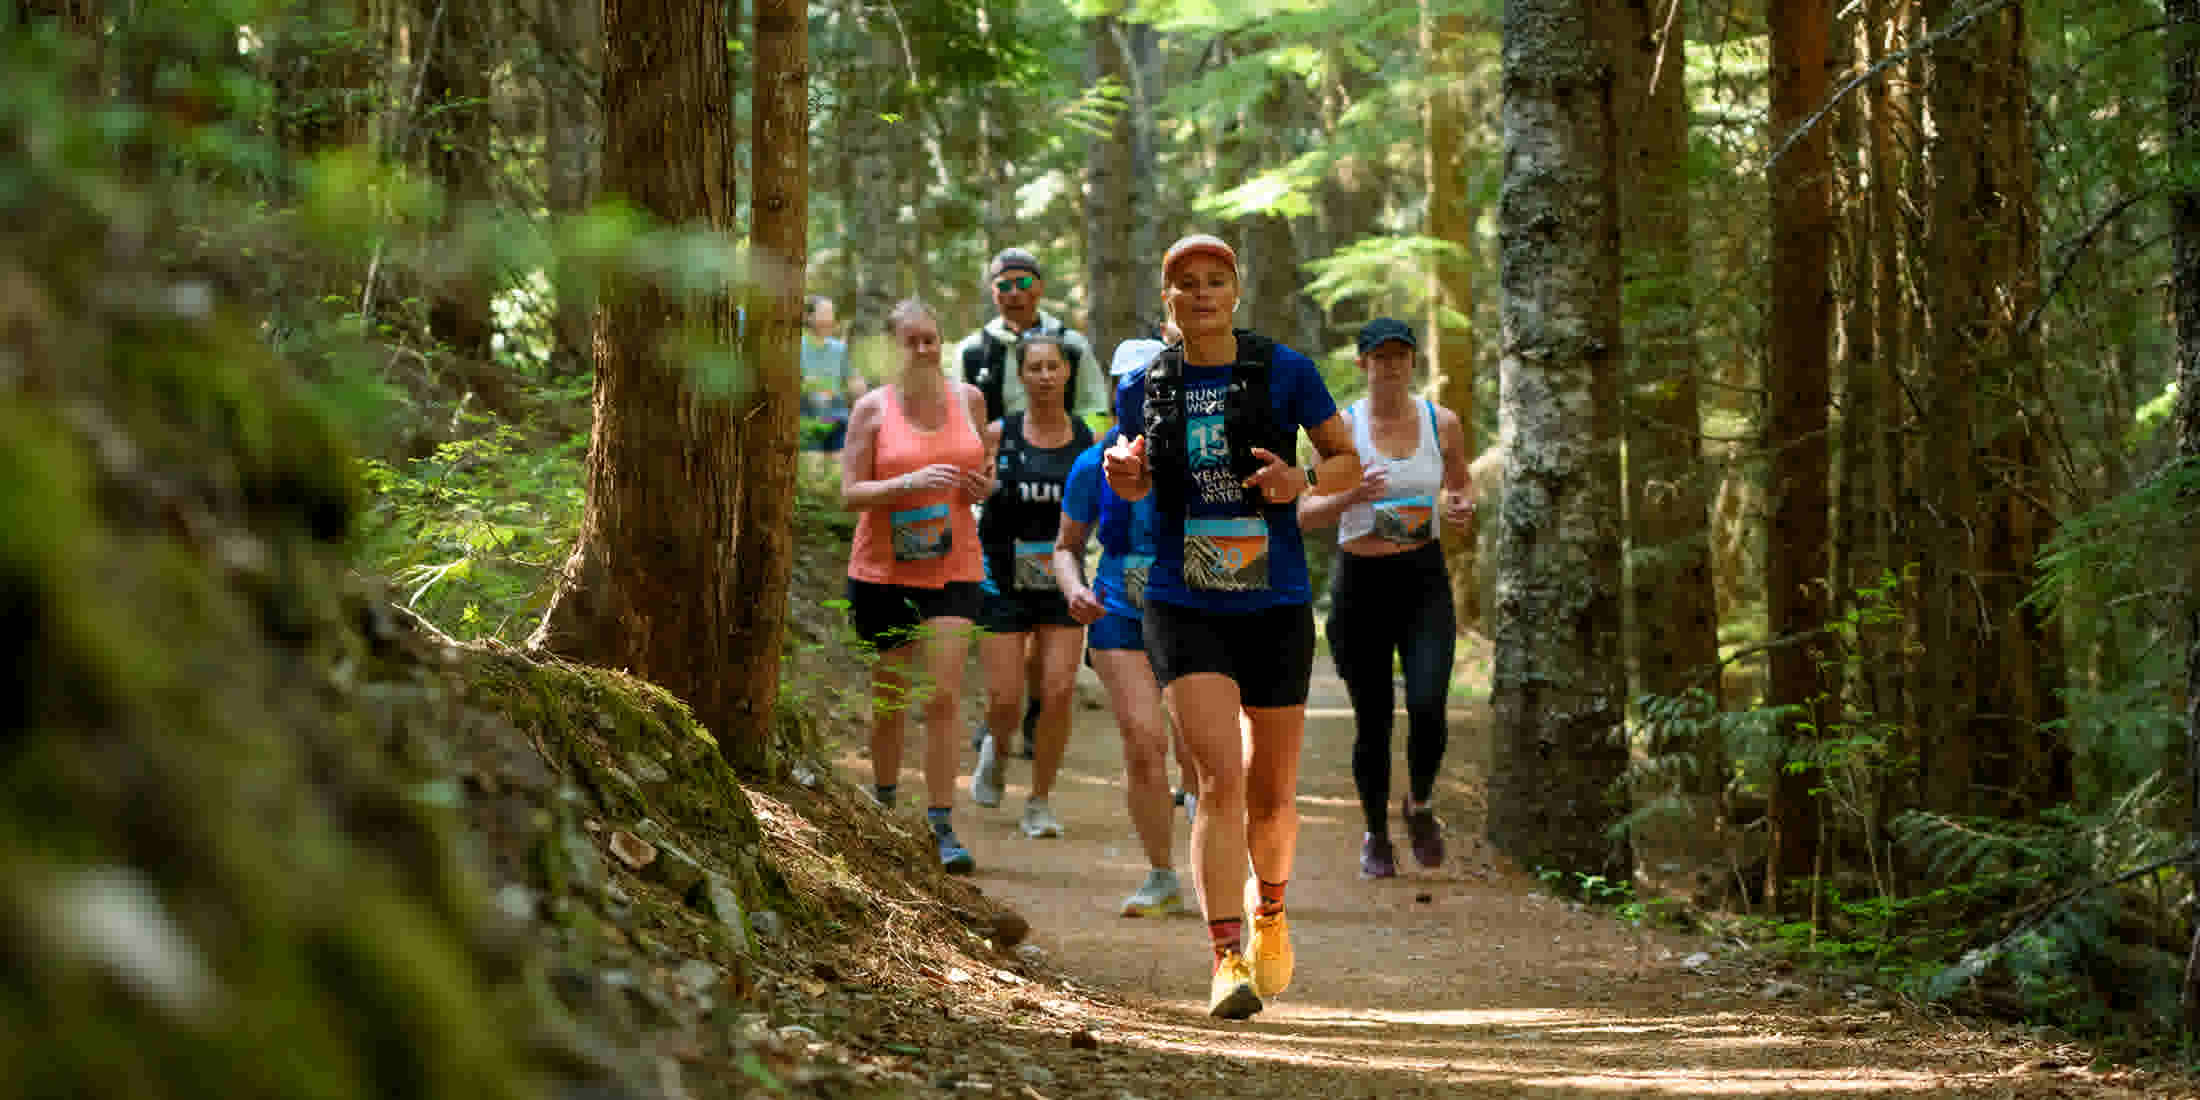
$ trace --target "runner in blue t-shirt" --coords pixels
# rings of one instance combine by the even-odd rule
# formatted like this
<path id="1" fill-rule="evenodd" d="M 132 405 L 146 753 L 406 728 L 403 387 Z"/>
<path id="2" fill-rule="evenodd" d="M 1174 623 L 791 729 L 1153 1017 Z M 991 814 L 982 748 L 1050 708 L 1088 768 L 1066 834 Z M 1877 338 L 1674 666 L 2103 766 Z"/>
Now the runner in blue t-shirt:
<path id="1" fill-rule="evenodd" d="M 1123 438 L 1104 452 L 1103 471 L 1110 486 L 1127 501 L 1156 496 L 1156 558 L 1148 581 L 1144 637 L 1158 682 L 1197 763 L 1202 783 L 1192 845 L 1215 964 L 1210 993 L 1210 1014 L 1243 1019 L 1288 985 L 1294 965 L 1283 901 L 1295 851 L 1297 775 L 1315 638 L 1307 570 L 1293 503 L 1314 478 L 1293 464 L 1302 428 L 1323 458 L 1356 454 L 1350 429 L 1308 357 L 1231 324 L 1240 289 L 1234 250 L 1216 237 L 1195 234 L 1173 244 L 1163 258 L 1164 298 L 1184 340 L 1126 378 L 1116 397 Z M 1251 936 L 1235 885 L 1250 856 L 1255 875 Z"/>
<path id="2" fill-rule="evenodd" d="M 1150 868 L 1144 881 L 1118 910 L 1125 917 L 1164 916 L 1182 906 L 1182 888 L 1172 862 L 1172 800 L 1168 780 L 1169 735 L 1157 682 L 1143 645 L 1144 590 L 1154 556 L 1152 498 L 1131 505 L 1108 488 L 1102 475 L 1102 454 L 1119 435 L 1112 429 L 1073 464 L 1066 485 L 1052 567 L 1074 617 L 1088 625 L 1088 657 L 1105 688 L 1123 740 L 1127 806 Z M 1126 340 L 1116 349 L 1111 375 L 1119 377 L 1145 364 L 1164 346 L 1157 340 Z M 1084 577 L 1085 547 L 1096 526 L 1102 555 L 1089 585 Z M 1187 787 L 1196 790 L 1196 771 L 1180 742 L 1177 757 L 1185 767 Z"/>

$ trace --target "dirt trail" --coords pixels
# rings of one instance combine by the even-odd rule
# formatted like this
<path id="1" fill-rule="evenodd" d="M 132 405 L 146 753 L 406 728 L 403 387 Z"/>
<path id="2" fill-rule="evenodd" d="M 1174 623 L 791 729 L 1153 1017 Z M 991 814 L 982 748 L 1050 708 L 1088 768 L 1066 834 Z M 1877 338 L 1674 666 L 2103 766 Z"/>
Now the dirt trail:
<path id="1" fill-rule="evenodd" d="M 1294 986 L 1248 1023 L 1217 1022 L 1203 1013 L 1209 955 L 1199 918 L 1123 919 L 1115 911 L 1145 870 L 1122 804 L 1120 743 L 1106 711 L 1082 706 L 1053 802 L 1068 831 L 1062 839 L 1026 840 L 1015 827 L 1029 784 L 1029 761 L 1012 760 L 1002 807 L 958 806 L 958 831 L 980 860 L 976 883 L 1030 918 L 1032 941 L 1084 999 L 1076 1010 L 1118 1060 L 1082 1063 L 1030 1035 L 1003 1034 L 1055 1068 L 1043 1091 L 1003 1082 L 1003 1093 L 1144 1098 L 1230 1096 L 1750 1096 L 1763 1095 L 2073 1097 L 2192 1095 L 2152 1078 L 2089 1072 L 2084 1051 L 2041 1043 L 2019 1030 L 1923 1019 L 1892 1004 L 1816 988 L 1807 979 L 1764 973 L 1713 942 L 1633 928 L 1549 897 L 1533 882 L 1496 873 L 1479 841 L 1480 789 L 1476 768 L 1488 711 L 1478 703 L 1459 707 L 1437 806 L 1450 825 L 1451 854 L 1440 870 L 1416 868 L 1397 829 L 1401 876 L 1370 884 L 1356 875 L 1361 826 L 1349 771 L 1351 723 L 1340 683 L 1321 666 L 1313 693 L 1300 791 L 1301 837 L 1288 899 L 1299 960 Z M 1797 985 L 1783 1000 L 1764 996 L 1774 979 Z M 1179 814 L 1174 849 L 1182 866 L 1187 842 Z M 1691 971 L 1683 961 L 1700 950 L 1715 957 Z M 1396 776 L 1403 783 L 1401 712 Z"/>

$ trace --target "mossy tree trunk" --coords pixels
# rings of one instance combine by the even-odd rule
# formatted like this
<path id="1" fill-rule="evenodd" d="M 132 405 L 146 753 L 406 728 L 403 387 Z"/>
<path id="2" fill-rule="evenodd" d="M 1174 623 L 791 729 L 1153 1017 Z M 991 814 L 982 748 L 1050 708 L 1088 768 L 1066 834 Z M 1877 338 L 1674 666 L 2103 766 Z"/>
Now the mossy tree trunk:
<path id="1" fill-rule="evenodd" d="M 1624 679 L 1620 658 L 1618 379 L 1621 331 L 1612 70 L 1607 44 L 1596 35 L 1605 10 L 1599 0 L 1509 0 L 1504 9 L 1502 125 L 1506 164 L 1499 208 L 1501 317 L 1500 410 L 1512 448 L 1499 515 L 1492 698 L 1495 732 L 1489 823 L 1491 841 L 1524 869 L 1548 868 L 1621 878 L 1629 872 L 1628 848 L 1607 838 L 1607 826 L 1618 816 L 1612 788 L 1628 761 L 1622 730 Z"/>
<path id="2" fill-rule="evenodd" d="M 712 726 L 729 761 L 745 773 L 758 774 L 768 766 L 793 553 L 792 524 L 800 385 L 799 344 L 807 253 L 808 135 L 808 24 L 802 0 L 756 0 L 754 8 L 750 236 L 755 273 L 745 338 L 758 376 L 746 411 L 737 419 L 740 454 L 739 517 L 733 571 L 729 724 Z"/>
<path id="3" fill-rule="evenodd" d="M 731 671 L 741 656 L 736 647 L 737 602 L 746 596 L 733 571 L 741 514 L 741 409 L 732 380 L 700 373 L 679 358 L 682 346 L 731 346 L 736 336 L 734 304 L 724 291 L 677 295 L 642 281 L 608 285 L 597 320 L 594 425 L 586 472 L 587 499 L 579 541 L 530 648 L 589 663 L 622 668 L 671 690 L 716 736 L 741 727 L 747 710 Z M 608 0 L 605 9 L 605 190 L 663 221 L 696 230 L 729 231 L 733 223 L 732 120 L 723 7 L 714 0 Z"/>

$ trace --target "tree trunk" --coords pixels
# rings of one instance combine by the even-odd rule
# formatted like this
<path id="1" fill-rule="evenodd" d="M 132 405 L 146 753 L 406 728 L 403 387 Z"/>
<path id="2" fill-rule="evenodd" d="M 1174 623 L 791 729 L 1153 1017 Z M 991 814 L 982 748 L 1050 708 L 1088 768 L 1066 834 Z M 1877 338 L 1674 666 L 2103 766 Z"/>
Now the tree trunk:
<path id="1" fill-rule="evenodd" d="M 1618 190 L 1626 328 L 1622 394 L 1626 451 L 1626 516 L 1630 544 L 1626 573 L 1632 698 L 1647 695 L 1676 698 L 1700 688 L 1719 698 L 1716 607 L 1711 562 L 1709 482 L 1701 447 L 1696 326 L 1692 281 L 1685 49 L 1682 34 L 1688 16 L 1679 0 L 1622 0 L 1615 57 L 1618 158 L 1628 185 Z M 1639 801 L 1679 798 L 1686 811 L 1645 825 L 1648 835 L 1665 838 L 1666 861 L 1701 868 L 1713 858 L 1728 759 L 1717 733 L 1684 737 L 1661 727 L 1648 750 L 1654 756 L 1686 755 L 1692 761 L 1681 782 L 1635 792 Z"/>
<path id="2" fill-rule="evenodd" d="M 586 211 L 595 198 L 601 171 L 602 112 L 598 94 L 601 84 L 603 34 L 601 0 L 574 3 L 546 0 L 544 12 L 552 56 L 542 92 L 547 114 L 543 127 L 548 165 L 547 206 L 553 215 L 572 216 Z M 585 279 L 561 272 L 557 279 L 550 372 L 557 376 L 584 377 L 593 367 L 592 318 L 595 306 L 594 290 Z"/>
<path id="3" fill-rule="evenodd" d="M 1132 81 L 1133 225 L 1131 243 L 1134 301 L 1142 335 L 1147 321 L 1156 326 L 1164 319 L 1159 304 L 1158 277 L 1139 278 L 1139 260 L 1159 256 L 1165 245 L 1157 212 L 1158 154 L 1156 108 L 1164 89 L 1158 32 L 1148 23 L 1133 23 L 1126 28 L 1130 45 L 1127 68 Z"/>
<path id="4" fill-rule="evenodd" d="M 2200 462 L 2200 182 L 2187 175 L 2178 180 L 2171 193 L 2172 279 L 2175 326 L 2176 421 L 2179 459 L 2187 466 Z M 2169 110 L 2172 133 L 2170 164 L 2200 164 L 2200 0 L 2167 0 L 2166 36 Z M 2188 559 L 2185 565 L 2186 682 L 2188 817 L 2188 842 L 2200 844 L 2200 561 Z M 2200 1038 L 2200 920 L 2195 920 L 2193 945 L 2183 984 L 2183 1022 L 2186 1035 Z M 2185 539 L 2187 547 L 2200 547 L 2200 531 Z M 2200 863 L 2190 869 L 2196 885 L 2200 887 Z"/>
<path id="5" fill-rule="evenodd" d="M 1477 357 L 1472 326 L 1474 227 L 1477 213 L 1470 200 L 1467 159 L 1468 129 L 1463 88 L 1466 78 L 1466 15 L 1456 11 L 1438 12 L 1435 0 L 1421 0 L 1421 52 L 1431 72 L 1424 116 L 1427 195 L 1426 236 L 1458 249 L 1458 255 L 1438 257 L 1431 270 L 1431 303 L 1423 342 L 1438 400 L 1459 415 L 1472 461 L 1475 445 L 1475 372 Z M 1443 547 L 1459 630 L 1487 634 L 1477 559 L 1477 540 L 1471 533 L 1444 539 Z"/>
<path id="6" fill-rule="evenodd" d="M 1767 611 L 1772 639 L 1798 639 L 1823 627 L 1827 619 L 1829 514 L 1828 462 L 1829 350 L 1832 317 L 1828 241 L 1831 233 L 1829 129 L 1821 123 L 1799 136 L 1769 171 L 1771 226 L 1767 435 L 1772 513 L 1767 562 Z M 1815 874 L 1820 808 L 1811 791 L 1820 782 L 1809 741 L 1823 726 L 1822 648 L 1815 643 L 1777 645 L 1769 654 L 1768 691 L 1772 704 L 1802 708 L 1799 718 L 1783 723 L 1786 747 L 1776 762 L 1768 814 L 1772 835 L 1765 883 L 1768 901 L 1780 906 L 1786 880 Z M 1770 131 L 1781 142 L 1827 98 L 1831 13 L 1829 0 L 1798 0 L 1776 6 L 1770 33 Z"/>
<path id="7" fill-rule="evenodd" d="M 1504 8 L 1502 125 L 1506 165 L 1499 208 L 1501 337 L 1500 410 L 1513 449 L 1498 517 L 1493 703 L 1495 735 L 1489 821 L 1490 839 L 1522 869 L 1547 868 L 1622 877 L 1630 867 L 1625 844 L 1608 839 L 1605 828 L 1617 816 L 1613 786 L 1626 766 L 1620 656 L 1618 397 L 1620 320 L 1612 74 L 1606 46 L 1594 36 L 1600 6 L 1592 0 L 1508 0 Z"/>
<path id="8" fill-rule="evenodd" d="M 1906 570 L 1900 556 L 1903 429 L 1908 407 L 1901 401 L 1905 322 L 1910 306 L 1900 292 L 1900 213 L 1897 190 L 1903 163 L 1894 141 L 1895 110 L 1891 74 L 1883 74 L 1865 85 L 1862 96 L 1865 186 L 1855 212 L 1857 311 L 1847 354 L 1842 446 L 1846 467 L 1844 478 L 1848 586 L 1852 595 Z M 1905 661 L 1891 658 L 1901 650 L 1903 625 L 1863 623 L 1858 628 L 1857 648 L 1865 655 L 1849 688 L 1851 706 L 1896 730 L 1906 729 Z M 1859 67 L 1875 64 L 1888 53 L 1901 0 L 1867 0 L 1861 22 Z M 1872 827 L 1874 835 L 1891 815 L 1902 791 L 1884 778 Z M 1905 752 L 1904 734 L 1896 733 L 1895 754 Z M 1910 594 L 1896 591 L 1886 598 L 1906 602 Z"/>
<path id="9" fill-rule="evenodd" d="M 371 47 L 367 5 L 361 0 L 324 0 L 295 6 L 274 29 L 269 52 L 278 134 L 283 150 L 291 158 L 305 160 L 334 149 L 364 144 L 368 137 L 369 101 L 376 57 Z"/>
<path id="10" fill-rule="evenodd" d="M 2049 398 L 2036 332 L 2027 323 L 2040 299 L 2040 234 L 2024 8 L 2014 3 L 1981 23 L 1977 30 L 1986 85 L 1973 91 L 1995 96 L 1983 149 L 1997 199 L 1993 221 L 1973 223 L 1990 260 L 1988 298 L 1995 341 L 1983 373 L 1990 392 L 2007 395 L 1988 417 L 1982 506 L 1983 570 L 1979 581 L 1991 614 L 1980 694 L 1970 734 L 1985 750 L 1979 788 L 2004 792 L 1993 811 L 2024 820 L 2075 795 L 2072 749 L 2061 733 L 2064 658 L 2059 633 L 2046 609 L 2030 601 L 2038 558 L 2057 522 L 2049 503 L 2059 495 L 2046 451 L 2045 409 Z"/>
<path id="11" fill-rule="evenodd" d="M 1299 255 L 1289 220 L 1279 213 L 1263 211 L 1240 220 L 1241 271 L 1245 272 L 1243 324 L 1300 350 L 1319 354 L 1302 330 L 1298 293 L 1304 281 L 1298 270 Z M 1287 91 L 1272 73 L 1267 87 L 1240 128 L 1237 141 L 1241 169 L 1232 182 L 1241 182 L 1276 164 L 1280 158 L 1277 151 L 1291 122 Z"/>
<path id="12" fill-rule="evenodd" d="M 685 699 L 701 722 L 716 733 L 742 728 L 749 709 L 735 691 L 737 602 L 745 595 L 733 572 L 740 513 L 740 428 L 734 394 L 676 358 L 678 348 L 696 343 L 731 345 L 736 331 L 733 304 L 723 291 L 678 295 L 639 281 L 620 280 L 607 287 L 596 330 L 595 423 L 587 465 L 587 500 L 580 539 L 530 649 L 629 671 Z M 733 139 L 722 5 L 715 0 L 608 0 L 605 9 L 605 190 L 668 224 L 725 233 L 733 222 L 728 148 Z"/>
<path id="13" fill-rule="evenodd" d="M 440 228 L 447 233 L 455 231 L 470 214 L 481 214 L 494 197 L 489 75 L 493 68 L 492 8 L 463 0 L 417 0 L 416 16 L 423 35 L 415 63 L 423 66 L 419 107 L 426 172 L 440 188 L 447 211 Z M 429 326 L 431 337 L 461 357 L 479 361 L 491 358 L 494 326 L 491 304 L 495 284 L 469 257 L 459 255 L 459 268 L 432 271 L 429 283 Z"/>
<path id="14" fill-rule="evenodd" d="M 732 568 L 728 726 L 717 727 L 721 751 L 738 771 L 761 775 L 769 765 L 793 547 L 791 536 L 800 391 L 799 348 L 807 253 L 808 133 L 808 44 L 806 9 L 801 0 L 756 0 L 754 11 L 750 215 L 752 282 L 745 338 L 757 378 L 746 410 L 736 419 L 740 454 L 739 514 Z"/>
<path id="15" fill-rule="evenodd" d="M 876 346 L 883 338 L 883 321 L 901 285 L 895 246 L 905 235 L 896 222 L 897 188 L 894 181 L 890 136 L 881 116 L 888 108 L 885 91 L 894 80 L 890 45 L 884 34 L 865 22 L 861 3 L 850 0 L 841 18 L 845 32 L 861 40 L 852 70 L 842 80 L 845 99 L 836 118 L 840 172 L 835 179 L 845 220 L 843 280 L 840 286 L 840 317 L 853 354 Z"/>
<path id="16" fill-rule="evenodd" d="M 2037 242 L 2022 7 L 2012 4 L 1992 11 L 1934 51 L 1928 88 L 1934 120 L 1930 237 L 1932 337 L 1931 499 L 1940 524 L 1925 574 L 1927 660 L 1933 663 L 1922 763 L 1925 804 L 1944 813 L 2025 817 L 2068 795 L 2072 781 L 2068 749 L 2046 724 L 2059 714 L 2060 661 L 2043 617 L 2022 601 L 2029 592 L 2033 557 L 2047 535 L 2046 470 L 2026 403 L 2041 387 L 2033 338 L 2023 326 L 2038 292 Z M 1946 0 L 1926 4 L 1928 26 L 1942 27 L 1953 15 Z M 2006 399 L 1982 409 L 1982 393 Z"/>
<path id="17" fill-rule="evenodd" d="M 1131 62 L 1122 48 L 1128 41 L 1118 16 L 1107 14 L 1085 19 L 1088 78 L 1096 85 L 1109 83 L 1124 89 L 1124 109 L 1113 116 L 1107 133 L 1092 140 L 1088 147 L 1084 198 L 1087 319 L 1084 331 L 1102 364 L 1106 363 L 1118 341 L 1143 335 L 1135 262 L 1131 253 L 1138 168 L 1134 160 L 1134 96 Z"/>

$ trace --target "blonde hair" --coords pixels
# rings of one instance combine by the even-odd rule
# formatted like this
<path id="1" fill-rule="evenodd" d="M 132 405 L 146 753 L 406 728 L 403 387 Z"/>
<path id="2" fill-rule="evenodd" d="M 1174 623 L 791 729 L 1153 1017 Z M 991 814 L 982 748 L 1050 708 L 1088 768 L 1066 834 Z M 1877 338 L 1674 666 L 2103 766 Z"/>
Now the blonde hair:
<path id="1" fill-rule="evenodd" d="M 887 314 L 886 324 L 889 334 L 897 334 L 902 327 L 922 317 L 932 320 L 937 327 L 938 319 L 936 311 L 921 299 L 914 297 L 907 297 L 896 303 Z"/>

